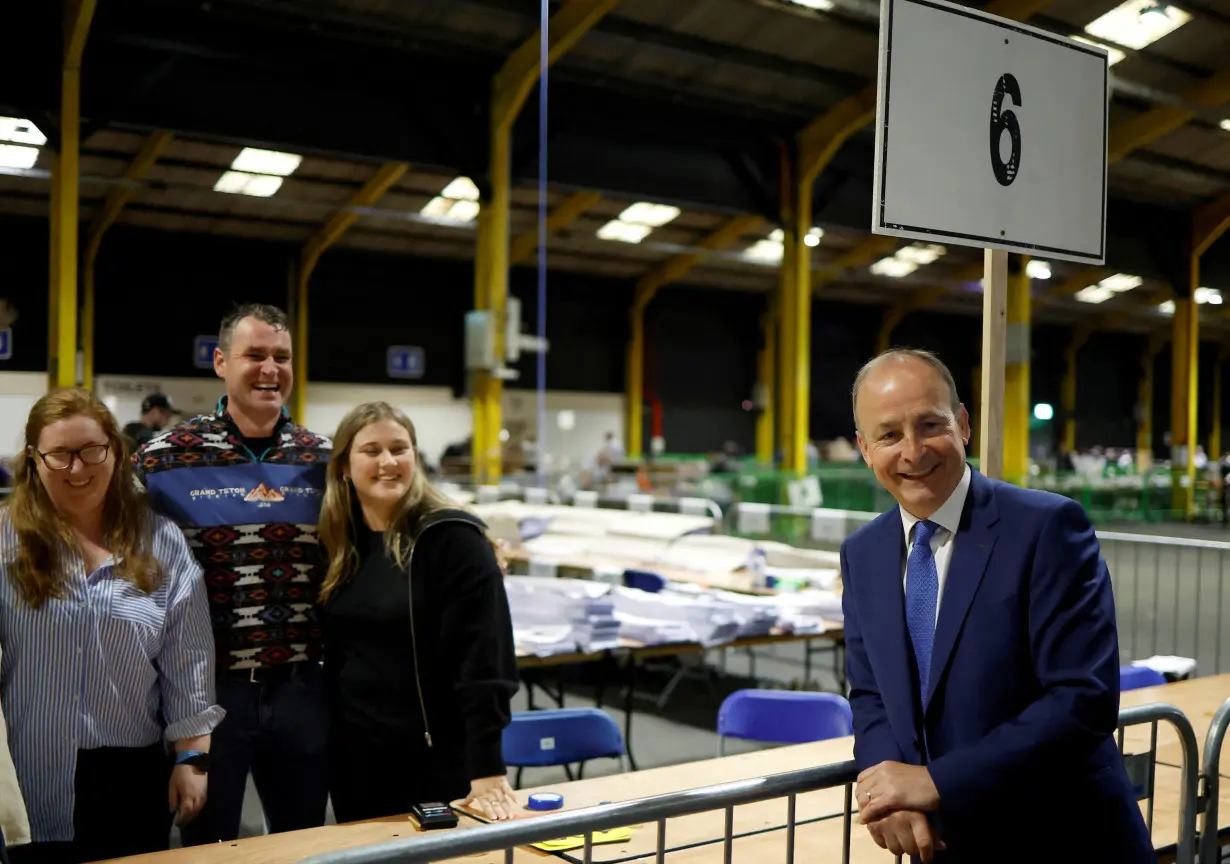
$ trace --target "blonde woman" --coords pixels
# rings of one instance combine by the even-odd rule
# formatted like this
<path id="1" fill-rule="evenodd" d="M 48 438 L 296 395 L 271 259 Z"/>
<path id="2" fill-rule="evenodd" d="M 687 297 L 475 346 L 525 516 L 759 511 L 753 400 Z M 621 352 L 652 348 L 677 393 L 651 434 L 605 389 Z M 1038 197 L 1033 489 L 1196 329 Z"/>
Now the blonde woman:
<path id="1" fill-rule="evenodd" d="M 14 490 L 0 514 L 0 692 L 17 780 L 28 808 L 33 843 L 9 850 L 13 862 L 86 862 L 167 849 L 172 817 L 178 811 L 181 823 L 194 817 L 206 800 L 209 738 L 224 713 L 214 702 L 214 649 L 201 574 L 178 527 L 152 513 L 136 485 L 120 431 L 110 411 L 87 390 L 67 389 L 50 392 L 35 404 L 26 423 L 24 452 L 17 461 Z"/>
<path id="2" fill-rule="evenodd" d="M 491 819 L 510 819 L 515 803 L 502 755 L 502 732 L 510 720 L 510 700 L 518 688 L 511 622 L 501 569 L 483 523 L 432 488 L 423 472 L 414 425 L 402 412 L 382 402 L 359 405 L 342 420 L 335 437 L 319 531 L 330 562 L 320 596 L 325 630 L 325 666 L 330 716 L 330 796 L 339 823 L 407 813 L 415 803 L 461 801 Z"/>

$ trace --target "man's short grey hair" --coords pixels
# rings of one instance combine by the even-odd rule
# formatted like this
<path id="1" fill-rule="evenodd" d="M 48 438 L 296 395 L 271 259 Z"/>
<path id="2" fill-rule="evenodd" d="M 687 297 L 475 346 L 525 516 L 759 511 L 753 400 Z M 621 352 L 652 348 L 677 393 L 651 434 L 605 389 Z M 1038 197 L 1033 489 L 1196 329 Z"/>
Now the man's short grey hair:
<path id="1" fill-rule="evenodd" d="M 931 366 L 940 376 L 947 386 L 950 398 L 950 405 L 954 415 L 958 414 L 962 404 L 959 397 L 955 381 L 949 369 L 936 353 L 924 349 L 904 348 L 893 348 L 879 354 L 863 365 L 855 377 L 851 392 L 852 404 L 856 429 L 858 428 L 857 409 L 858 394 L 867 376 L 879 365 L 890 360 L 902 361 L 912 359 L 921 361 Z"/>
<path id="2" fill-rule="evenodd" d="M 235 328 L 244 318 L 251 317 L 268 324 L 278 330 L 289 330 L 289 320 L 287 314 L 279 308 L 268 304 L 250 303 L 237 306 L 222 319 L 219 332 L 219 346 L 224 353 L 229 349 Z"/>

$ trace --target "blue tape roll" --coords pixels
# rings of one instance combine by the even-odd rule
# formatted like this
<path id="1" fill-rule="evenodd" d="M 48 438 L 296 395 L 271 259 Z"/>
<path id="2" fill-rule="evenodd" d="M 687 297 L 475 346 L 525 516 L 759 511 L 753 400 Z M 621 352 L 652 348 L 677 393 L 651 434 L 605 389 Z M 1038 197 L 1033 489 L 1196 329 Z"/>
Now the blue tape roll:
<path id="1" fill-rule="evenodd" d="M 562 808 L 564 801 L 563 796 L 557 793 L 536 793 L 529 796 L 527 809 L 541 811 L 554 810 Z"/>

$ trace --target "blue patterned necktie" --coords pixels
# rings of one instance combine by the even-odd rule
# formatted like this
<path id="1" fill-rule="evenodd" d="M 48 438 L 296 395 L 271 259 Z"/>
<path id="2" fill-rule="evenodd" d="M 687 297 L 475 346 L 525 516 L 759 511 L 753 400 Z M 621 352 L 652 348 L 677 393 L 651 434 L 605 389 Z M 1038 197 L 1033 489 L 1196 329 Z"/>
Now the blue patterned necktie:
<path id="1" fill-rule="evenodd" d="M 921 696 L 925 704 L 935 631 L 938 596 L 938 572 L 930 541 L 940 526 L 924 519 L 915 524 L 913 544 L 907 564 L 905 596 L 907 626 L 912 643 L 918 672 Z"/>

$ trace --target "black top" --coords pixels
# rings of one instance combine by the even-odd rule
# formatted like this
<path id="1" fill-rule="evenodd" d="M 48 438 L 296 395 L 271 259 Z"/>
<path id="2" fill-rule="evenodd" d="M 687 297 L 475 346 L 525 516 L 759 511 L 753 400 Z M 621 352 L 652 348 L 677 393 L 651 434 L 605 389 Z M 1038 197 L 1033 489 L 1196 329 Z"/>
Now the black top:
<path id="1" fill-rule="evenodd" d="M 414 681 L 413 656 L 409 615 L 409 581 L 384 549 L 384 533 L 363 529 L 358 539 L 367 543 L 360 550 L 360 568 L 353 578 L 335 593 L 326 607 L 327 650 L 337 694 L 336 719 L 355 731 L 390 742 L 405 740 L 414 733 L 410 719 L 419 706 Z"/>
<path id="2" fill-rule="evenodd" d="M 385 551 L 383 534 L 360 526 L 354 538 L 361 562 L 354 576 L 334 593 L 322 612 L 325 626 L 325 665 L 333 727 L 336 734 L 361 735 L 402 752 L 411 751 L 433 788 L 424 791 L 443 801 L 464 797 L 472 779 L 505 774 L 501 735 L 511 719 L 510 701 L 518 687 L 511 618 L 501 571 L 478 519 L 462 510 L 433 513 L 420 528 L 411 559 L 410 581 Z M 416 687 L 415 648 L 418 653 L 418 683 Z"/>

